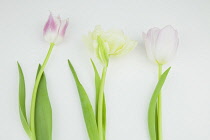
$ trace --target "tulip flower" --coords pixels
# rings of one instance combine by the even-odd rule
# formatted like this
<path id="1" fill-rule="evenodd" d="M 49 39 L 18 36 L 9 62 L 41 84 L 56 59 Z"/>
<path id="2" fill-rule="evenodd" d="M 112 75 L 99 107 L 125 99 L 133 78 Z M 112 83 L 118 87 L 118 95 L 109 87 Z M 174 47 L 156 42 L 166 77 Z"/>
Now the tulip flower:
<path id="1" fill-rule="evenodd" d="M 43 34 L 46 41 L 50 43 L 58 44 L 62 42 L 67 28 L 69 23 L 68 20 L 69 19 L 63 20 L 61 20 L 60 16 L 56 17 L 53 17 L 51 13 L 50 14 L 48 20 L 45 25 L 44 27 Z"/>
<path id="2" fill-rule="evenodd" d="M 103 65 L 103 69 L 100 75 L 93 61 L 91 60 L 95 74 L 96 101 L 95 102 L 95 114 L 94 112 L 91 104 L 87 94 L 84 88 L 80 82 L 77 75 L 75 70 L 71 62 L 69 60 L 69 66 L 71 70 L 75 80 L 80 98 L 81 103 L 83 111 L 84 118 L 86 125 L 86 126 L 90 140 L 106 140 L 106 107 L 104 90 L 105 88 L 105 82 L 108 65 L 110 56 L 116 56 L 128 53 L 130 51 L 137 45 L 137 42 L 129 39 L 127 36 L 125 36 L 123 32 L 119 30 L 115 30 L 103 31 L 101 27 L 100 26 L 96 26 L 94 31 L 89 33 L 84 39 L 86 44 L 94 50 L 97 57 L 101 62 Z"/>
<path id="3" fill-rule="evenodd" d="M 110 56 L 116 56 L 125 54 L 132 50 L 137 44 L 137 41 L 134 41 L 130 39 L 126 36 L 124 34 L 121 30 L 114 30 L 102 31 L 104 30 L 100 27 L 102 26 L 96 26 L 94 30 L 94 31 L 89 33 L 88 36 L 85 36 L 85 42 L 89 47 L 94 48 L 96 55 L 100 61 L 104 64 L 107 64 Z"/>
<path id="4" fill-rule="evenodd" d="M 31 103 L 30 118 L 30 123 L 28 123 L 25 106 L 25 85 L 24 76 L 21 68 L 19 64 L 18 65 L 20 78 L 19 99 L 20 116 L 22 124 L 26 132 L 31 140 L 36 140 L 41 139 L 48 140 L 52 140 L 52 112 L 49 99 L 48 96 L 45 77 L 43 73 L 49 59 L 54 46 L 62 42 L 63 39 L 67 28 L 68 26 L 68 20 L 61 20 L 60 17 L 53 17 L 51 13 L 50 14 L 48 20 L 45 25 L 44 28 L 43 33 L 44 37 L 50 44 L 50 46 L 47 54 L 42 65 L 39 66 L 37 73 L 33 90 Z"/>
<path id="5" fill-rule="evenodd" d="M 153 61 L 161 65 L 168 63 L 175 55 L 178 47 L 178 43 L 179 41 L 177 32 L 172 26 L 168 25 L 162 29 L 156 28 L 157 27 L 151 29 L 146 33 L 148 34 L 143 33 L 143 38 L 145 42 L 145 46 L 148 57 Z"/>
<path id="6" fill-rule="evenodd" d="M 151 140 L 162 140 L 162 104 L 161 89 L 170 69 L 169 67 L 162 75 L 162 66 L 167 63 L 175 56 L 178 46 L 179 39 L 178 38 L 178 34 L 177 32 L 172 26 L 168 25 L 162 29 L 156 28 L 157 27 L 150 29 L 147 33 L 147 34 L 143 33 L 143 38 L 145 42 L 145 46 L 148 57 L 154 62 L 158 64 L 158 75 L 159 81 L 151 99 L 148 114 L 148 123 Z"/>

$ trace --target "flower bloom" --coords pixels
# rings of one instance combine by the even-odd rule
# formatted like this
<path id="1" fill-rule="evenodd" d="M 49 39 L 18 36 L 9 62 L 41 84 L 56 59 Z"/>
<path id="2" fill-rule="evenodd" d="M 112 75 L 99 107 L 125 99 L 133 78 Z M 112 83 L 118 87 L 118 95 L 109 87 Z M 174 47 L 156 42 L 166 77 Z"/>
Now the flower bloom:
<path id="1" fill-rule="evenodd" d="M 45 25 L 44 28 L 43 33 L 44 37 L 47 42 L 57 44 L 61 43 L 64 37 L 66 30 L 68 26 L 68 19 L 64 20 L 60 20 L 62 19 L 58 16 L 57 17 L 53 17 L 51 13 L 50 14 L 48 20 Z"/>
<path id="2" fill-rule="evenodd" d="M 143 33 L 143 38 L 145 42 L 145 46 L 148 57 L 153 61 L 161 65 L 165 64 L 171 60 L 175 55 L 177 50 L 179 41 L 177 32 L 172 26 L 168 25 L 162 29 L 156 28 L 157 27 L 151 29 L 146 33 L 148 34 Z"/>
<path id="3" fill-rule="evenodd" d="M 92 48 L 94 48 L 96 55 L 102 63 L 107 63 L 109 56 L 113 56 L 112 55 L 116 56 L 128 53 L 130 51 L 137 45 L 137 41 L 130 40 L 127 36 L 125 36 L 123 32 L 120 30 L 114 30 L 102 31 L 104 30 L 100 27 L 102 26 L 96 26 L 93 32 L 89 32 L 88 36 L 85 37 L 85 43 Z"/>

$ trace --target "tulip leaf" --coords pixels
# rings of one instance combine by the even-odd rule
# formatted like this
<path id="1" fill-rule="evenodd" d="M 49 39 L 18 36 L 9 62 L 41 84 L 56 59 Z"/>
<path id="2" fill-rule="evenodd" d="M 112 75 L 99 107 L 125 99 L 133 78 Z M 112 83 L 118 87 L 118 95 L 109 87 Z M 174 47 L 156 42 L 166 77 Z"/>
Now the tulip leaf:
<path id="1" fill-rule="evenodd" d="M 25 99 L 25 83 L 24 76 L 22 70 L 22 69 L 19 63 L 18 62 L 19 78 L 19 110 L 21 122 L 24 129 L 28 136 L 31 137 L 31 132 L 30 127 L 28 123 L 26 114 Z"/>
<path id="2" fill-rule="evenodd" d="M 157 111 L 158 107 L 157 109 L 157 103 L 156 103 L 155 116 L 155 122 L 156 136 L 157 140 L 158 140 L 159 136 L 158 123 L 158 109 Z"/>
<path id="3" fill-rule="evenodd" d="M 95 109 L 96 115 L 96 120 L 98 124 L 97 116 L 98 112 L 98 101 L 100 86 L 101 79 L 99 75 L 98 71 L 92 59 L 91 58 L 91 62 L 95 73 L 95 81 L 96 95 Z M 106 131 L 106 105 L 105 98 L 105 94 L 102 96 L 104 96 L 103 101 L 103 112 L 102 110 L 103 114 L 103 126 L 104 134 L 103 132 L 104 136 L 104 140 L 105 139 Z"/>
<path id="4" fill-rule="evenodd" d="M 95 91 L 96 95 L 95 102 L 95 110 L 96 120 L 98 124 L 98 116 L 97 118 L 98 110 L 98 99 L 99 95 L 100 83 L 101 80 L 99 74 L 95 65 L 92 59 L 91 58 L 91 62 L 94 70 L 95 76 L 95 89 L 96 87 Z"/>
<path id="5" fill-rule="evenodd" d="M 153 93 L 152 97 L 150 101 L 148 113 L 148 126 L 151 140 L 158 140 L 158 138 L 156 137 L 158 132 L 156 132 L 157 128 L 156 130 L 157 117 L 156 112 L 157 114 L 156 109 L 156 105 L 158 97 L 158 95 L 159 95 L 163 85 L 166 79 L 171 67 L 167 69 L 161 76 L 159 80 Z"/>
<path id="6" fill-rule="evenodd" d="M 83 112 L 84 119 L 86 124 L 86 126 L 90 140 L 99 140 L 99 136 L 98 131 L 96 120 L 93 109 L 87 94 L 83 86 L 80 82 L 77 75 L 75 70 L 73 66 L 70 61 L 69 59 L 68 62 L 70 69 L 72 73 L 77 86 L 78 91 L 80 99 Z"/>
<path id="7" fill-rule="evenodd" d="M 35 116 L 36 140 L 52 140 L 52 111 L 49 98 L 48 95 L 47 87 L 46 82 L 46 78 L 44 73 L 43 73 L 38 87 L 36 101 Z M 37 73 L 38 75 L 38 71 L 39 71 L 41 66 L 39 64 L 39 66 Z"/>

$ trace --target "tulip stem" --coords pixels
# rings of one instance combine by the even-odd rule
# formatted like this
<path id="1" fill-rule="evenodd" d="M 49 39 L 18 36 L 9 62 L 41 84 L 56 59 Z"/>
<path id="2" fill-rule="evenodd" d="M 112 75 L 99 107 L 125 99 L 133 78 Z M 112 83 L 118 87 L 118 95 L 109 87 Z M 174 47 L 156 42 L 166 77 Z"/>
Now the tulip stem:
<path id="1" fill-rule="evenodd" d="M 99 140 L 104 140 L 104 139 L 103 135 L 104 136 L 103 132 L 104 134 L 103 129 L 103 100 L 104 94 L 103 96 L 104 92 L 104 88 L 106 76 L 107 68 L 107 67 L 106 65 L 103 69 L 101 80 L 100 85 L 98 101 L 98 126 L 99 136 Z"/>
<path id="2" fill-rule="evenodd" d="M 31 107 L 30 114 L 30 124 L 32 135 L 32 136 L 31 140 L 36 140 L 35 125 L 35 112 L 36 100 L 37 92 L 40 80 L 41 80 L 41 77 L 44 71 L 44 69 L 49 59 L 51 53 L 55 44 L 53 42 L 52 44 L 51 42 L 50 47 L 43 63 L 41 66 L 41 67 L 36 78 L 34 87 L 32 95 Z"/>
<path id="3" fill-rule="evenodd" d="M 158 121 L 157 125 L 158 123 L 158 133 L 157 131 L 158 135 L 158 138 L 159 136 L 158 140 L 162 140 L 162 99 L 161 90 L 160 93 L 158 97 L 157 107 L 158 107 L 157 111 Z M 162 74 L 162 64 L 158 64 L 158 78 L 159 80 Z"/>

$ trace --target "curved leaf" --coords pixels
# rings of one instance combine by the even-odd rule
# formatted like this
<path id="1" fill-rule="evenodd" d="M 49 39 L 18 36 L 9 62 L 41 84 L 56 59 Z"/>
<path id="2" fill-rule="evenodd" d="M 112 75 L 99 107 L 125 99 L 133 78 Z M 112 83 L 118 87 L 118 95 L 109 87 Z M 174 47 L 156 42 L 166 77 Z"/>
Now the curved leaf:
<path id="1" fill-rule="evenodd" d="M 25 131 L 30 138 L 31 136 L 31 132 L 30 127 L 28 123 L 26 114 L 25 101 L 25 83 L 24 76 L 22 70 L 22 69 L 19 63 L 18 62 L 19 78 L 19 110 L 21 122 Z"/>
<path id="2" fill-rule="evenodd" d="M 95 110 L 96 120 L 98 123 L 97 117 L 98 112 L 97 114 L 98 111 L 98 99 L 99 95 L 100 83 L 101 79 L 98 72 L 96 67 L 92 59 L 91 58 L 91 62 L 94 70 L 95 76 L 95 86 L 96 90 L 95 88 L 96 95 L 95 102 Z"/>
<path id="3" fill-rule="evenodd" d="M 98 124 L 97 116 L 98 112 L 98 99 L 100 87 L 101 78 L 100 77 L 97 69 L 92 59 L 91 58 L 91 62 L 95 73 L 95 82 L 96 94 L 95 109 L 96 120 Z M 105 140 L 106 138 L 105 139 L 106 135 L 106 106 L 105 95 L 104 93 L 103 102 L 103 112 L 102 110 L 103 114 L 103 136 Z"/>
<path id="4" fill-rule="evenodd" d="M 86 126 L 90 140 L 99 140 L 98 127 L 97 129 L 96 119 L 94 115 L 94 112 L 91 104 L 86 92 L 84 88 L 80 82 L 78 78 L 75 70 L 73 66 L 69 60 L 68 59 L 68 63 L 71 71 L 75 80 L 77 87 L 80 98 L 82 108 L 83 112 L 84 119 L 86 124 Z"/>
<path id="5" fill-rule="evenodd" d="M 46 82 L 46 78 L 44 72 L 41 78 L 37 92 L 36 104 L 35 113 L 35 120 L 36 140 L 52 140 L 52 111 L 49 98 L 48 95 L 47 87 Z M 40 69 L 40 64 L 38 70 L 39 71 Z"/>
<path id="6" fill-rule="evenodd" d="M 157 132 L 156 131 L 156 105 L 158 96 L 160 93 L 162 87 L 170 70 L 171 67 L 169 68 L 161 75 L 160 79 L 157 84 L 151 99 L 150 102 L 148 113 L 148 126 L 151 140 L 157 140 L 156 135 Z"/>

